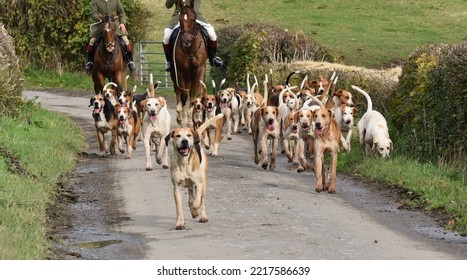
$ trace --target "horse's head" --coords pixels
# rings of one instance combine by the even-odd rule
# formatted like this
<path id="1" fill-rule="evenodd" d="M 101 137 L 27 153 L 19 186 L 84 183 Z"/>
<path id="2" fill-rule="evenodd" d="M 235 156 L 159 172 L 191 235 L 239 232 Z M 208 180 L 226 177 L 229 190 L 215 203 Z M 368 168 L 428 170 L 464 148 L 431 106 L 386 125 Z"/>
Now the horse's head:
<path id="1" fill-rule="evenodd" d="M 196 37 L 197 32 L 196 15 L 194 8 L 194 1 L 192 0 L 189 1 L 181 0 L 179 3 L 181 8 L 179 17 L 180 27 L 180 40 L 183 47 L 190 47 Z"/>
<path id="2" fill-rule="evenodd" d="M 115 21 L 117 18 L 117 16 L 115 12 L 111 15 L 104 15 L 106 16 L 98 15 L 101 19 L 101 32 L 105 46 L 108 52 L 112 52 L 115 48 L 117 41 L 116 26 Z"/>

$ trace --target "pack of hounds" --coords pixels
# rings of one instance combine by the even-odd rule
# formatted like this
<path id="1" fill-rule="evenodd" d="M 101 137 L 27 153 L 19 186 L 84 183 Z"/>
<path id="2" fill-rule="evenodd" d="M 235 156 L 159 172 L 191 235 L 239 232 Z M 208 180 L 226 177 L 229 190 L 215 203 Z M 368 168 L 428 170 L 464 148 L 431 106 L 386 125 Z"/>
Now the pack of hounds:
<path id="1" fill-rule="evenodd" d="M 205 203 L 207 187 L 208 151 L 211 157 L 219 156 L 219 147 L 225 135 L 227 140 L 232 140 L 232 134 L 246 130 L 252 137 L 255 164 L 261 163 L 262 168 L 272 171 L 276 168 L 277 149 L 284 154 L 297 172 L 311 171 L 316 174 L 315 192 L 325 191 L 336 193 L 336 172 L 337 158 L 341 150 L 350 151 L 356 108 L 350 91 L 337 88 L 338 77 L 334 71 L 329 79 L 322 75 L 316 80 L 312 80 L 305 76 L 300 85 L 293 86 L 289 84 L 292 76 L 301 72 L 296 71 L 289 74 L 284 84 L 274 85 L 265 74 L 262 95 L 256 75 L 252 86 L 250 82 L 250 75 L 247 75 L 246 88 L 235 86 L 224 87 L 225 79 L 221 82 L 218 89 L 213 81 L 213 93 L 209 94 L 203 82 L 204 91 L 199 93 L 199 97 L 191 101 L 189 110 L 190 122 L 171 129 L 171 119 L 166 98 L 155 95 L 159 82 L 154 83 L 151 74 L 149 89 L 143 94 L 136 94 L 136 86 L 129 92 L 126 80 L 123 90 L 113 83 L 106 84 L 101 92 L 92 97 L 89 106 L 93 108 L 92 114 L 99 144 L 100 155 L 116 154 L 116 148 L 129 160 L 132 156 L 132 151 L 136 149 L 138 141 L 143 141 L 147 171 L 153 170 L 151 152 L 155 153 L 156 163 L 170 170 L 174 193 L 177 216 L 176 229 L 185 229 L 182 207 L 181 188 L 187 188 L 189 196 L 188 204 L 193 218 L 200 217 L 199 222 L 204 223 L 208 221 Z M 355 85 L 351 88 L 366 97 L 367 109 L 357 124 L 362 157 L 379 155 L 387 159 L 393 146 L 388 131 L 387 122 L 382 114 L 372 109 L 372 101 L 368 93 Z M 325 154 L 330 154 L 329 168 L 325 169 Z M 106 142 L 105 135 L 109 131 L 111 135 L 110 145 Z M 169 159 L 169 142 L 173 144 L 173 151 Z"/>

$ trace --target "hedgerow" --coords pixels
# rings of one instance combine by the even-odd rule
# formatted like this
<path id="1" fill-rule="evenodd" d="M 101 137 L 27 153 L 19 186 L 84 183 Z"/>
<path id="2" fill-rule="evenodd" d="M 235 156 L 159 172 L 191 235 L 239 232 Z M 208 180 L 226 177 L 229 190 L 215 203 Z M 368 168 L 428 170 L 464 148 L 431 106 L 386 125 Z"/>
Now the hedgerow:
<path id="1" fill-rule="evenodd" d="M 404 64 L 399 85 L 390 98 L 389 108 L 391 120 L 395 127 L 397 133 L 395 145 L 401 152 L 412 155 L 423 161 L 436 161 L 456 163 L 465 171 L 467 159 L 467 125 L 465 105 L 467 100 L 467 45 L 467 40 L 461 43 L 449 46 L 443 44 L 423 46 L 413 52 Z"/>
<path id="2" fill-rule="evenodd" d="M 211 76 L 216 80 L 220 80 L 224 78 L 231 82 L 245 81 L 247 71 L 257 74 L 267 71 L 273 65 L 281 63 L 308 60 L 334 62 L 337 60 L 336 55 L 327 50 L 321 45 L 306 34 L 293 32 L 269 25 L 257 23 L 253 24 L 229 26 L 219 29 L 218 34 L 218 41 L 223 42 L 219 45 L 218 54 L 224 61 L 224 66 L 211 70 Z"/>

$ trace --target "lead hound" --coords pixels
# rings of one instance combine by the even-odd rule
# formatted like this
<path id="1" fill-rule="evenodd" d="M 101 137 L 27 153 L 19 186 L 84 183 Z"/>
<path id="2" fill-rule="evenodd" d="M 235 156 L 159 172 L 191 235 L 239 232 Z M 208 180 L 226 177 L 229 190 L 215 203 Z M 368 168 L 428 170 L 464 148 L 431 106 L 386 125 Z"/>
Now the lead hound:
<path id="1" fill-rule="evenodd" d="M 173 152 L 171 158 L 170 170 L 176 208 L 177 218 L 176 229 L 179 230 L 185 229 L 185 224 L 182 206 L 182 198 L 181 191 L 182 187 L 188 188 L 189 200 L 189 205 L 192 218 L 196 218 L 200 216 L 199 222 L 204 223 L 208 222 L 205 204 L 205 198 L 207 191 L 207 186 L 208 158 L 204 150 L 200 144 L 200 137 L 205 129 L 218 120 L 224 118 L 223 114 L 219 114 L 208 120 L 196 130 L 190 127 L 179 127 L 174 129 L 170 134 L 165 137 L 165 143 L 167 147 L 169 142 L 173 138 Z"/>

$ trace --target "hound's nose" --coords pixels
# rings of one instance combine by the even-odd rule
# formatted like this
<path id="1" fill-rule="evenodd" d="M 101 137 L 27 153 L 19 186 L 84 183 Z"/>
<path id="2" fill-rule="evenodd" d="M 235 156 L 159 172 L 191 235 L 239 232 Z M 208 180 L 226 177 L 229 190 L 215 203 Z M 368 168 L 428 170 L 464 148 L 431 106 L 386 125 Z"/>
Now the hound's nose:
<path id="1" fill-rule="evenodd" d="M 321 127 L 321 123 L 320 122 L 316 122 L 315 125 L 318 129 L 319 128 Z"/>
<path id="2" fill-rule="evenodd" d="M 271 124 L 273 124 L 274 120 L 275 119 L 270 118 L 269 120 L 268 118 L 268 123 Z"/>
<path id="3" fill-rule="evenodd" d="M 181 142 L 183 146 L 188 146 L 188 140 L 187 139 L 183 139 Z"/>
<path id="4" fill-rule="evenodd" d="M 94 108 L 97 109 L 99 108 L 99 102 L 95 102 L 94 104 Z"/>

